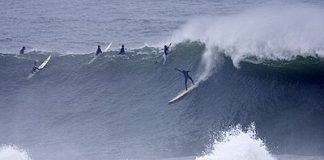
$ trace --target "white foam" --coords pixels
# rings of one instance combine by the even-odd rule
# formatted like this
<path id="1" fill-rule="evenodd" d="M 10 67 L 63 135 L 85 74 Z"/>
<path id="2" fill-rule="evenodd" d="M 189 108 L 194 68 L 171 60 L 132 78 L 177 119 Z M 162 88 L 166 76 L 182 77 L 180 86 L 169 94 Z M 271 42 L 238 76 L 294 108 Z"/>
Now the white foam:
<path id="1" fill-rule="evenodd" d="M 2 145 L 0 148 L 0 160 L 32 160 L 28 154 L 25 150 L 21 149 L 14 145 Z"/>
<path id="2" fill-rule="evenodd" d="M 231 130 L 232 131 L 225 132 L 221 141 L 215 141 L 210 151 L 202 156 L 200 157 L 196 157 L 196 160 L 275 160 L 275 158 L 268 152 L 267 148 L 261 139 L 256 137 L 255 130 L 252 124 L 249 130 L 245 132 L 238 126 Z"/>
<path id="3" fill-rule="evenodd" d="M 214 16 L 202 17 L 190 21 L 178 31 L 174 33 L 170 41 L 175 42 L 180 42 L 188 40 L 195 41 L 200 41 L 206 44 L 206 51 L 202 59 L 202 65 L 205 70 L 200 75 L 200 79 L 206 79 L 215 68 L 216 62 L 214 56 L 218 52 L 211 52 L 216 48 L 223 51 L 227 55 L 231 57 L 235 66 L 239 68 L 239 62 L 243 59 L 249 56 L 254 56 L 258 58 L 279 59 L 290 59 L 298 55 L 302 55 L 306 56 L 311 55 L 316 55 L 324 57 L 324 20 L 323 22 L 324 9 L 317 7 L 304 4 L 296 5 L 279 5 L 262 7 L 233 15 L 221 16 Z"/>

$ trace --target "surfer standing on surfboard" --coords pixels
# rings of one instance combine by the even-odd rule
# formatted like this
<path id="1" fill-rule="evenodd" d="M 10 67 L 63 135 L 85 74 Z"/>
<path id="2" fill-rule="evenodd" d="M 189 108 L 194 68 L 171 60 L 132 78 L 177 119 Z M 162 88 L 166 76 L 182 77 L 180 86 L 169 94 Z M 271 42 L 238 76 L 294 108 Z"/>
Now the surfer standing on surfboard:
<path id="1" fill-rule="evenodd" d="M 99 44 L 96 52 L 96 56 L 97 56 L 102 53 L 100 46 Z"/>
<path id="2" fill-rule="evenodd" d="M 172 43 L 170 43 L 169 46 L 165 45 L 164 44 L 164 49 L 163 60 L 164 58 L 163 64 L 165 64 L 167 57 L 167 56 L 169 53 L 169 47 L 170 47 Z"/>
<path id="3" fill-rule="evenodd" d="M 175 68 L 176 70 L 184 74 L 185 78 L 185 86 L 186 90 L 188 90 L 187 87 L 187 81 L 189 78 L 194 86 L 195 84 L 193 80 L 189 75 L 189 71 L 190 72 L 192 71 L 181 70 L 177 68 Z"/>

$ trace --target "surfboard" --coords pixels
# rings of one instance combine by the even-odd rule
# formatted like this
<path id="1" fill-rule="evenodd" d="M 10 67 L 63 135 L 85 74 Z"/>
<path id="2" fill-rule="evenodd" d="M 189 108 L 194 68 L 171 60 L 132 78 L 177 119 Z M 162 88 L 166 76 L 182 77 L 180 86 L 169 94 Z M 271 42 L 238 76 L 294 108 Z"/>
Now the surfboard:
<path id="1" fill-rule="evenodd" d="M 101 54 L 97 55 L 93 55 L 95 56 L 87 63 L 90 64 L 96 60 Z M 108 50 L 112 44 L 112 43 L 111 41 L 105 49 L 104 52 L 107 52 Z"/>
<path id="2" fill-rule="evenodd" d="M 110 47 L 112 44 L 112 43 L 111 41 L 104 51 L 105 52 L 107 52 Z"/>
<path id="3" fill-rule="evenodd" d="M 50 55 L 40 66 L 38 66 L 39 69 L 43 69 L 47 64 L 49 61 L 51 57 Z"/>
<path id="4" fill-rule="evenodd" d="M 182 91 L 175 97 L 168 102 L 168 104 L 170 104 L 179 100 L 182 98 L 195 88 L 196 88 L 197 84 L 195 85 L 193 85 L 188 88 L 188 90 L 184 90 Z"/>
<path id="5" fill-rule="evenodd" d="M 42 64 L 38 66 L 39 70 L 36 70 L 29 74 L 27 78 L 28 79 L 32 78 L 33 76 L 47 65 L 51 57 L 51 55 L 49 56 L 44 60 Z"/>

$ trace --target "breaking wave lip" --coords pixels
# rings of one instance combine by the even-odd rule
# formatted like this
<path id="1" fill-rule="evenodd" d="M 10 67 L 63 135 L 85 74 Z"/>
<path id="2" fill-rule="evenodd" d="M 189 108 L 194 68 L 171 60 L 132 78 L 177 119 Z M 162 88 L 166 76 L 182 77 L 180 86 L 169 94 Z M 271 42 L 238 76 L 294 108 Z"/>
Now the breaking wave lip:
<path id="1" fill-rule="evenodd" d="M 206 80 L 214 71 L 220 61 L 217 55 L 220 51 L 231 58 L 235 67 L 240 67 L 240 62 L 247 57 L 256 57 L 262 59 L 281 59 L 290 60 L 297 56 L 313 56 L 324 57 L 324 23 L 321 19 L 324 14 L 324 9 L 318 7 L 305 4 L 299 4 L 295 5 L 271 5 L 248 10 L 238 14 L 223 16 L 214 16 L 202 17 L 190 21 L 180 29 L 173 34 L 170 41 L 177 42 L 182 42 L 187 40 L 192 41 L 199 41 L 205 44 L 206 48 L 202 57 L 200 66 L 202 71 L 199 75 L 199 80 Z"/>
<path id="2" fill-rule="evenodd" d="M 202 156 L 196 157 L 196 160 L 232 160 L 236 159 L 243 160 L 276 160 L 269 152 L 264 142 L 259 138 L 256 135 L 254 124 L 251 124 L 247 131 L 243 131 L 242 127 L 239 125 L 233 128 L 229 131 L 221 133 L 221 140 L 215 140 L 210 150 L 203 154 Z"/>
<path id="3" fill-rule="evenodd" d="M 15 145 L 2 145 L 0 148 L 0 160 L 32 160 L 31 156 L 24 150 Z"/>
<path id="4" fill-rule="evenodd" d="M 220 17 L 204 17 L 190 21 L 172 36 L 171 41 L 181 42 L 185 40 L 198 40 L 206 44 L 207 49 L 211 49 L 215 47 L 222 49 L 225 53 L 233 58 L 241 58 L 247 56 L 254 56 L 270 58 L 288 58 L 295 55 L 305 54 L 312 55 L 316 53 L 321 56 L 324 56 L 323 48 L 324 44 L 324 28 L 322 27 L 324 24 L 321 20 L 324 13 L 324 9 L 306 5 L 296 5 L 294 6 L 269 6 L 247 11 L 240 14 Z"/>

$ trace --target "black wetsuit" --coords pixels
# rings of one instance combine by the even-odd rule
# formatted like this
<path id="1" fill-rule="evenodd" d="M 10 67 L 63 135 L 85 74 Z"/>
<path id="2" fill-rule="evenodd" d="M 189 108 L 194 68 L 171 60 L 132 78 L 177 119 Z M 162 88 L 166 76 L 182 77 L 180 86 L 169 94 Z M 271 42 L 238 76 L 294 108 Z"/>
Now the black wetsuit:
<path id="1" fill-rule="evenodd" d="M 189 77 L 189 72 L 191 71 L 180 70 L 176 68 L 176 70 L 184 74 L 185 78 L 185 87 L 187 91 L 187 82 L 189 78 L 194 86 L 194 82 L 192 78 L 191 77 L 190 75 Z"/>
<path id="2" fill-rule="evenodd" d="M 35 60 L 34 65 L 34 66 L 31 72 L 32 73 L 37 72 L 35 71 L 40 69 L 36 66 L 37 62 Z"/>
<path id="3" fill-rule="evenodd" d="M 98 46 L 98 48 L 96 52 L 96 54 L 97 56 L 102 53 L 100 46 Z"/>
<path id="4" fill-rule="evenodd" d="M 164 54 L 166 55 L 170 54 L 167 52 L 169 51 L 169 47 L 165 45 L 164 48 Z"/>
<path id="5" fill-rule="evenodd" d="M 125 54 L 125 49 L 123 44 L 120 50 L 119 54 Z"/>
<path id="6" fill-rule="evenodd" d="M 38 70 L 40 69 L 36 66 L 34 66 L 32 72 L 36 72 L 34 71 Z"/>
<path id="7" fill-rule="evenodd" d="M 170 43 L 169 46 L 165 45 L 164 48 L 164 54 L 167 56 L 169 53 L 169 49 L 172 43 Z"/>
<path id="8" fill-rule="evenodd" d="M 25 48 L 26 47 L 22 47 L 21 51 L 20 49 L 20 54 L 24 54 Z"/>

